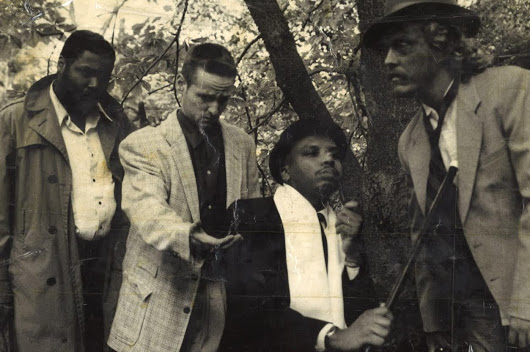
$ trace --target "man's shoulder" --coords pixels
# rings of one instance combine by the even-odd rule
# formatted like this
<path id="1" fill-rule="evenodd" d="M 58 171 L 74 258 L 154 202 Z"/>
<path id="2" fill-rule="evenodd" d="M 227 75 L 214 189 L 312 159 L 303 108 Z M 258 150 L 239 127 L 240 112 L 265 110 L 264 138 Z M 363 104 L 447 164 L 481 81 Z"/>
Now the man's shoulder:
<path id="1" fill-rule="evenodd" d="M 223 129 L 223 133 L 227 133 L 234 137 L 234 136 L 238 137 L 242 139 L 252 140 L 252 139 L 245 130 L 237 126 L 221 120 L 221 124 Z"/>
<path id="2" fill-rule="evenodd" d="M 120 145 L 120 149 L 135 149 L 139 148 L 143 150 L 152 150 L 157 149 L 168 144 L 162 132 L 160 126 L 154 127 L 150 126 L 146 126 L 131 133 L 124 139 Z"/>
<path id="3" fill-rule="evenodd" d="M 501 66 L 499 67 L 492 67 L 472 77 L 470 81 L 476 86 L 479 92 L 484 89 L 491 90 L 495 90 L 499 91 L 511 87 L 521 87 L 521 85 L 530 85 L 530 71 L 518 66 Z"/>
<path id="4" fill-rule="evenodd" d="M 16 125 L 18 125 L 24 114 L 24 104 L 25 98 L 20 98 L 9 102 L 7 104 L 0 108 L 0 123 L 3 125 L 10 126 L 11 129 Z"/>

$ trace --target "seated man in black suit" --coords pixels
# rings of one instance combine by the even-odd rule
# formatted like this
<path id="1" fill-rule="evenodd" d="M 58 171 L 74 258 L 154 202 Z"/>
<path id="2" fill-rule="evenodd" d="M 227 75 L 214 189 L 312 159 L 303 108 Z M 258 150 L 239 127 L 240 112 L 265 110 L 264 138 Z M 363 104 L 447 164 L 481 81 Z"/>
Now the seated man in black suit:
<path id="1" fill-rule="evenodd" d="M 367 297 L 360 292 L 371 285 L 368 276 L 357 268 L 346 266 L 346 256 L 360 227 L 361 217 L 353 211 L 356 202 L 347 202 L 337 214 L 329 205 L 329 197 L 338 190 L 342 169 L 342 162 L 347 146 L 344 134 L 336 125 L 325 125 L 315 120 L 302 120 L 291 125 L 283 133 L 270 155 L 270 171 L 279 185 L 273 197 L 235 201 L 229 209 L 233 232 L 243 235 L 243 241 L 227 252 L 227 278 L 228 304 L 227 321 L 222 346 L 223 351 L 283 351 L 287 352 L 310 351 L 350 351 L 358 349 L 367 344 L 382 345 L 389 332 L 392 316 L 385 306 L 367 310 L 360 297 Z"/>

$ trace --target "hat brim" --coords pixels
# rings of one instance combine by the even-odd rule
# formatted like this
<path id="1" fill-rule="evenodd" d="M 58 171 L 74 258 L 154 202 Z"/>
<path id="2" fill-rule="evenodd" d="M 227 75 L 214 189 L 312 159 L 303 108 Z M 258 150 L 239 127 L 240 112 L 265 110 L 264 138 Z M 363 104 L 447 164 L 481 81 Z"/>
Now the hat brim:
<path id="1" fill-rule="evenodd" d="M 411 22 L 423 22 L 433 20 L 460 25 L 464 34 L 468 37 L 473 37 L 477 35 L 480 27 L 480 17 L 472 11 L 461 6 L 441 3 L 422 3 L 409 6 L 394 12 L 372 23 L 362 37 L 362 46 L 369 48 L 373 48 L 379 45 L 381 37 L 388 28 L 404 23 Z"/>

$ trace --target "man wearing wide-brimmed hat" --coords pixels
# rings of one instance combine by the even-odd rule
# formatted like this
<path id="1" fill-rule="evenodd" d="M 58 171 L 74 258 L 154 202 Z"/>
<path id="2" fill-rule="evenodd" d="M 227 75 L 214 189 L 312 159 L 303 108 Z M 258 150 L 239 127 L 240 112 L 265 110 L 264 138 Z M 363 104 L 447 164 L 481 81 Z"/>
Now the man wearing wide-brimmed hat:
<path id="1" fill-rule="evenodd" d="M 371 25 L 363 36 L 364 47 L 383 48 L 386 54 L 385 63 L 396 96 L 415 96 L 422 105 L 401 136 L 398 150 L 401 163 L 414 189 L 410 204 L 413 234 L 421 222 L 450 166 L 458 167 L 457 179 L 442 200 L 442 206 L 436 213 L 430 236 L 416 262 L 416 281 L 421 313 L 430 351 L 453 347 L 454 351 L 464 348 L 475 351 L 505 351 L 507 330 L 509 341 L 523 348 L 530 343 L 530 214 L 526 205 L 530 197 L 530 80 L 530 72 L 517 67 L 486 68 L 485 61 L 470 44 L 468 38 L 476 35 L 480 26 L 479 17 L 471 11 L 457 5 L 457 1 L 403 1 L 389 0 L 383 17 Z"/>

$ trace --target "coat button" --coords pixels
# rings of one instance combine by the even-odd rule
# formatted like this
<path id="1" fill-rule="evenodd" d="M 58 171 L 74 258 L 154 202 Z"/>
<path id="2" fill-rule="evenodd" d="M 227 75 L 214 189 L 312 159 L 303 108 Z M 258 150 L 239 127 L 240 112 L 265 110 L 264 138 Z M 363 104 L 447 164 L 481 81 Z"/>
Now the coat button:
<path id="1" fill-rule="evenodd" d="M 184 313 L 189 314 L 190 312 L 190 308 L 188 307 L 186 307 L 183 309 Z"/>
<path id="2" fill-rule="evenodd" d="M 49 234 L 55 235 L 57 233 L 57 229 L 56 227 L 52 225 L 52 227 L 51 225 L 48 229 Z"/>
<path id="3" fill-rule="evenodd" d="M 50 175 L 48 178 L 48 182 L 52 184 L 54 184 L 58 182 L 58 177 L 55 175 Z"/>
<path id="4" fill-rule="evenodd" d="M 54 277 L 50 277 L 52 278 L 48 278 L 46 281 L 47 285 L 52 286 L 56 284 L 56 278 Z"/>

